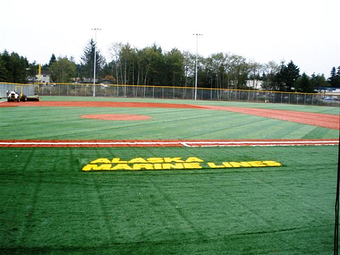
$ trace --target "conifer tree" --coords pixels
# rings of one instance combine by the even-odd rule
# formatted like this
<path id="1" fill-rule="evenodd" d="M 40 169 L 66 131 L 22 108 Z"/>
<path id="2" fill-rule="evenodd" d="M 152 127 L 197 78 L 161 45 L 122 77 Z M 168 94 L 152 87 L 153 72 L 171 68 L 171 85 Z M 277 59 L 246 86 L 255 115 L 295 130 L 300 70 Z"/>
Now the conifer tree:
<path id="1" fill-rule="evenodd" d="M 96 49 L 96 44 L 92 38 L 86 46 L 85 46 L 83 54 L 81 58 L 80 72 L 80 76 L 90 78 L 94 77 L 93 73 L 94 69 L 94 53 L 96 50 L 96 71 L 98 75 L 105 64 L 105 59 L 101 54 L 99 49 Z"/>

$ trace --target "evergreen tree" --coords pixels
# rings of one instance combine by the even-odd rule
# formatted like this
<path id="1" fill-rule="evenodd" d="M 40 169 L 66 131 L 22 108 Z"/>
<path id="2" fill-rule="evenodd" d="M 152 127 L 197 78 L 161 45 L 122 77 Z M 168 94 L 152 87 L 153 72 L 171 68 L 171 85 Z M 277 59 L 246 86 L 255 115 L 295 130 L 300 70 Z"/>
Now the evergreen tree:
<path id="1" fill-rule="evenodd" d="M 184 58 L 181 52 L 177 49 L 172 49 L 171 51 L 165 54 L 164 59 L 165 65 L 164 72 L 165 70 L 164 85 L 180 86 L 184 80 Z"/>
<path id="2" fill-rule="evenodd" d="M 96 52 L 96 73 L 98 78 L 101 70 L 105 64 L 105 58 L 101 55 L 100 50 L 96 48 L 96 44 L 92 38 L 86 46 L 85 46 L 83 54 L 81 58 L 81 63 L 79 68 L 78 69 L 79 72 L 81 77 L 93 78 L 94 76 L 94 72 L 93 74 L 94 68 L 94 52 Z"/>
<path id="3" fill-rule="evenodd" d="M 28 65 L 28 69 L 27 74 L 29 79 L 33 81 L 36 79 L 37 78 L 35 78 L 38 73 L 39 67 L 39 65 L 34 61 L 33 63 L 29 63 Z M 42 69 L 45 70 L 47 69 Z"/>
<path id="4" fill-rule="evenodd" d="M 313 73 L 313 75 L 311 77 L 311 83 L 314 88 L 323 87 L 327 87 L 328 85 L 328 84 L 325 77 L 323 76 L 325 75 L 315 75 L 315 73 Z"/>
<path id="5" fill-rule="evenodd" d="M 282 62 L 280 71 L 277 75 L 277 81 L 279 85 L 280 90 L 283 91 L 292 91 L 292 87 L 293 87 L 295 82 L 300 76 L 299 72 L 300 72 L 299 68 L 292 62 L 294 61 L 290 61 L 287 66 L 283 63 Z"/>
<path id="6" fill-rule="evenodd" d="M 334 66 L 331 71 L 331 75 L 328 79 L 328 82 L 331 87 L 336 87 L 340 88 L 340 66 L 336 69 Z"/>
<path id="7" fill-rule="evenodd" d="M 295 91 L 300 92 L 310 93 L 314 92 L 314 88 L 309 77 L 304 73 L 294 82 Z"/>
<path id="8" fill-rule="evenodd" d="M 49 62 L 48 66 L 50 67 L 53 63 L 57 61 L 56 56 L 55 58 L 55 54 L 52 54 L 52 55 Z"/>
<path id="9" fill-rule="evenodd" d="M 0 56 L 0 82 L 10 81 L 9 80 L 9 74 L 6 68 L 6 64 L 2 57 L 1 53 Z"/>
<path id="10" fill-rule="evenodd" d="M 13 75 L 11 71 L 13 68 L 12 62 L 10 56 L 10 54 L 5 50 L 2 54 L 2 58 L 5 68 L 7 72 L 6 76 L 5 77 L 6 81 L 9 82 L 13 82 Z"/>
<path id="11" fill-rule="evenodd" d="M 5 50 L 1 56 L 2 63 L 1 64 L 3 70 L 2 73 L 2 79 L 6 80 L 7 82 L 20 83 L 25 83 L 27 79 L 27 73 L 28 63 L 27 59 L 21 56 L 14 52 L 10 54 Z"/>

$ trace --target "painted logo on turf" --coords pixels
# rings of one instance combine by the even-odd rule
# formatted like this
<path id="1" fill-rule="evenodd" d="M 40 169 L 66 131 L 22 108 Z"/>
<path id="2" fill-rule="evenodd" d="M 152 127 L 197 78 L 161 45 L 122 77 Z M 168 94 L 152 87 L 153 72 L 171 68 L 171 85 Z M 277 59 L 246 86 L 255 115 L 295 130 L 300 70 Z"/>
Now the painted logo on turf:
<path id="1" fill-rule="evenodd" d="M 195 157 L 181 158 L 183 157 L 157 157 L 143 158 L 139 157 L 126 160 L 119 158 L 115 158 L 111 159 L 107 158 L 100 158 L 96 159 L 85 165 L 82 169 L 82 171 L 106 171 L 129 170 L 133 170 L 137 171 L 144 170 L 183 170 L 206 169 L 218 169 L 237 168 L 272 167 L 277 167 L 281 166 L 281 163 L 274 161 L 252 161 L 230 162 L 206 162 L 202 159 Z"/>

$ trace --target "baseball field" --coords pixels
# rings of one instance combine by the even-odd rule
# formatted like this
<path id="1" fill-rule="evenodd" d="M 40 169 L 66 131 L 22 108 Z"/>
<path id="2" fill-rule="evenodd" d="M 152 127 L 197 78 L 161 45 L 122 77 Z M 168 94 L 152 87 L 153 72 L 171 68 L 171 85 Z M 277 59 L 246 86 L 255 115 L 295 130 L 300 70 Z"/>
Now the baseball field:
<path id="1" fill-rule="evenodd" d="M 334 213 L 339 142 L 339 109 L 333 107 L 301 106 L 280 104 L 120 98 L 54 97 L 41 97 L 40 102 L 0 102 L 0 254 L 329 254 L 333 253 Z"/>

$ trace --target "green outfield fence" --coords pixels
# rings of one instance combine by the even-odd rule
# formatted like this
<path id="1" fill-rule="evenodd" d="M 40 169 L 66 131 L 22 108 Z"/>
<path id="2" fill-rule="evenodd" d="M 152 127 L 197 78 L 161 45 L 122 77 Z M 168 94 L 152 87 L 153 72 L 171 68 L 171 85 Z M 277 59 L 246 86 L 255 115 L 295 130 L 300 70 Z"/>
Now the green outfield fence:
<path id="1" fill-rule="evenodd" d="M 309 105 L 340 106 L 340 97 L 325 93 L 306 93 L 284 92 L 273 91 L 253 90 L 223 89 L 208 88 L 197 88 L 197 100 L 204 100 L 233 101 L 251 102 L 274 103 Z M 109 84 L 111 85 L 95 84 L 95 96 L 102 97 L 156 98 L 159 99 L 194 99 L 195 89 L 191 87 L 161 86 L 135 85 L 123 85 Z M 7 90 L 14 90 L 16 86 L 23 85 L 23 93 L 29 96 L 34 95 L 47 96 L 93 96 L 94 84 L 76 84 L 72 83 L 46 84 L 20 84 L 6 83 L 2 82 L 0 85 L 0 97 L 5 98 Z"/>

